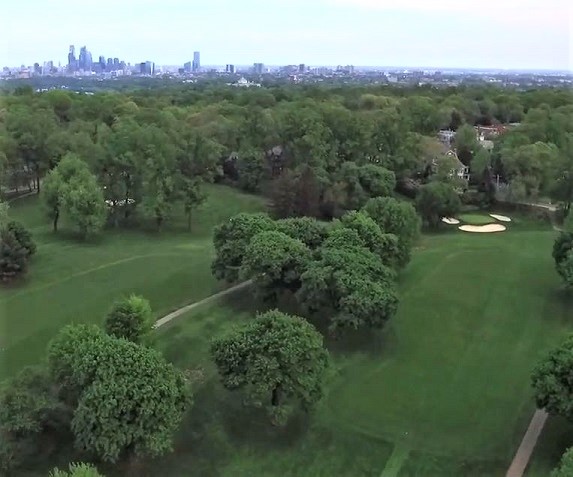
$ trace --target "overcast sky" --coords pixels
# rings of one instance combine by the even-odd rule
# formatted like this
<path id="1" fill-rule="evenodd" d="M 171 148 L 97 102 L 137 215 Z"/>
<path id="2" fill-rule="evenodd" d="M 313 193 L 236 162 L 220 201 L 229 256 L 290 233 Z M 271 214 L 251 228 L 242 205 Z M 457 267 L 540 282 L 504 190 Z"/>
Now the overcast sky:
<path id="1" fill-rule="evenodd" d="M 573 70 L 573 17 L 572 0 L 202 0 L 4 0 L 0 7 L 0 64 L 13 66 L 49 60 L 65 63 L 69 45 L 87 45 L 93 56 L 118 57 L 132 63 L 148 60 L 161 64 L 181 64 L 191 59 L 194 50 L 201 51 L 202 65 L 265 63 L 271 65 L 305 63 L 309 65 L 375 65 L 545 69 Z"/>

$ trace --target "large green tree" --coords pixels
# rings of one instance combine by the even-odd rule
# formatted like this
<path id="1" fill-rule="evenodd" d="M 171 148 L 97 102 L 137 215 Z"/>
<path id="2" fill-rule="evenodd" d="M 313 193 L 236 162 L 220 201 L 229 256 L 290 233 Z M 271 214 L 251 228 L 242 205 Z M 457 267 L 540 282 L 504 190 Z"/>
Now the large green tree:
<path id="1" fill-rule="evenodd" d="M 345 214 L 333 224 L 333 228 L 347 228 L 356 231 L 360 240 L 360 244 L 379 256 L 383 263 L 388 266 L 395 267 L 399 261 L 399 241 L 396 235 L 389 233 L 384 233 L 379 226 L 367 213 L 358 211 L 352 211 Z"/>
<path id="2" fill-rule="evenodd" d="M 537 365 L 533 371 L 532 376 L 532 384 L 535 398 L 538 408 L 544 409 L 551 414 L 562 416 L 573 421 L 573 382 L 570 377 L 573 366 L 573 336 L 568 336 L 565 341 L 548 353 Z"/>
<path id="3" fill-rule="evenodd" d="M 432 228 L 438 228 L 442 217 L 453 217 L 458 213 L 461 207 L 461 202 L 457 193 L 451 185 L 443 182 L 430 182 L 420 188 L 416 201 L 416 208 L 425 222 Z"/>
<path id="4" fill-rule="evenodd" d="M 397 312 L 398 299 L 395 289 L 395 272 L 386 266 L 378 256 L 362 246 L 356 244 L 361 241 L 357 231 L 350 229 L 340 229 L 334 231 L 321 247 L 316 259 L 310 262 L 305 273 L 301 277 L 301 287 L 297 294 L 297 299 L 306 311 L 323 315 L 329 317 L 332 330 L 348 328 L 358 329 L 363 327 L 380 328 Z"/>
<path id="5" fill-rule="evenodd" d="M 322 337 L 311 324 L 302 318 L 285 314 L 275 310 L 260 315 L 253 321 L 214 341 L 211 348 L 211 353 L 224 386 L 230 390 L 243 390 L 250 400 L 265 404 L 274 422 L 283 423 L 300 404 L 308 411 L 321 399 L 329 360 L 327 351 L 324 347 Z"/>
<path id="6" fill-rule="evenodd" d="M 259 233 L 252 238 L 245 252 L 242 264 L 241 276 L 246 279 L 252 279 L 256 294 L 265 300 L 276 304 L 282 291 L 287 290 L 294 293 L 300 288 L 300 278 L 311 258 L 311 251 L 303 242 L 278 231 L 266 231 Z"/>
<path id="7" fill-rule="evenodd" d="M 419 236 L 420 232 L 420 224 L 421 220 L 414 207 L 411 203 L 390 197 L 377 197 L 369 200 L 363 209 L 378 225 L 383 232 L 393 234 L 398 237 L 398 242 L 399 254 L 397 258 L 398 265 L 404 266 L 409 262 L 412 247 Z"/>
<path id="8" fill-rule="evenodd" d="M 57 397 L 57 391 L 44 367 L 28 367 L 19 372 L 16 376 L 4 382 L 0 388 L 0 471 L 7 471 L 22 464 L 40 451 L 42 438 L 51 430 L 59 429 L 66 419 L 64 410 Z"/>
<path id="9" fill-rule="evenodd" d="M 268 215 L 259 213 L 255 214 L 241 213 L 232 217 L 227 221 L 215 228 L 213 239 L 216 255 L 211 267 L 214 275 L 217 279 L 223 279 L 229 282 L 234 282 L 238 280 L 240 270 L 246 250 L 252 238 L 260 232 L 274 230 L 276 226 L 274 222 Z"/>
<path id="10" fill-rule="evenodd" d="M 48 349 L 48 360 L 51 376 L 61 388 L 61 397 L 73 412 L 71 427 L 78 448 L 93 453 L 105 461 L 116 462 L 119 458 L 149 455 L 154 456 L 163 454 L 172 448 L 173 434 L 177 429 L 190 402 L 190 392 L 182 373 L 169 364 L 158 351 L 108 335 L 95 326 L 81 325 L 67 325 L 51 342 Z"/>
<path id="11" fill-rule="evenodd" d="M 569 231 L 562 231 L 555 240 L 552 252 L 552 256 L 554 260 L 557 272 L 561 277 L 565 285 L 569 286 L 573 286 L 573 232 Z"/>

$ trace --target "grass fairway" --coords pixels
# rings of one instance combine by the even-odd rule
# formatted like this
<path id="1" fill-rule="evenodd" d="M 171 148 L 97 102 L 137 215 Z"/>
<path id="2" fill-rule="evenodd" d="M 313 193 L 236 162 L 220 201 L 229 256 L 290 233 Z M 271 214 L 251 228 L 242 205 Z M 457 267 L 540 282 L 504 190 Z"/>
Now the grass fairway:
<path id="1" fill-rule="evenodd" d="M 175 217 L 163 233 L 119 230 L 109 230 L 92 242 L 81 243 L 70 236 L 69 229 L 64 222 L 58 235 L 52 234 L 49 222 L 42 216 L 37 197 L 21 199 L 12 204 L 11 217 L 21 221 L 31 230 L 38 244 L 38 251 L 31 264 L 28 275 L 23 282 L 0 290 L 0 379 L 25 365 L 37 362 L 44 353 L 46 344 L 64 324 L 74 322 L 99 323 L 115 299 L 133 292 L 142 294 L 150 300 L 155 313 L 159 316 L 186 303 L 193 302 L 212 294 L 219 286 L 211 275 L 210 266 L 212 255 L 211 235 L 213 226 L 241 211 L 257 211 L 263 208 L 262 200 L 223 186 L 207 186 L 209 199 L 195 214 L 192 232 L 187 232 L 183 217 Z"/>
<path id="2" fill-rule="evenodd" d="M 159 343 L 169 357 L 182 368 L 193 369 L 202 377 L 198 399 L 188 425 L 184 428 L 175 454 L 150 466 L 149 476 L 160 469 L 164 475 L 252 475 L 343 476 L 380 475 L 389 461 L 387 476 L 503 476 L 533 413 L 529 375 L 535 362 L 569 330 L 569 298 L 563 294 L 549 254 L 555 233 L 525 228 L 498 235 L 476 236 L 454 232 L 425 238 L 401 280 L 401 304 L 399 313 L 383 333 L 355 336 L 329 344 L 337 369 L 324 404 L 311 419 L 298 421 L 285 431 L 269 427 L 258 413 L 242 409 L 239 396 L 221 390 L 207 354 L 208 341 L 233 323 L 252 317 L 246 293 L 236 304 L 223 304 L 190 313 L 159 334 Z"/>

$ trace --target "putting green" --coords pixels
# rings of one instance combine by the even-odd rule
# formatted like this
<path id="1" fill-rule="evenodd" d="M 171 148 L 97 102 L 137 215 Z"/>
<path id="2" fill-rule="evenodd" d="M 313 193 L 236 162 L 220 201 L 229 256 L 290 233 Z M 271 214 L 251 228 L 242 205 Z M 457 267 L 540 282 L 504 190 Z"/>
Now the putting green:
<path id="1" fill-rule="evenodd" d="M 484 225 L 494 223 L 497 221 L 488 215 L 476 214 L 462 214 L 457 217 L 460 221 L 466 224 L 473 225 Z"/>

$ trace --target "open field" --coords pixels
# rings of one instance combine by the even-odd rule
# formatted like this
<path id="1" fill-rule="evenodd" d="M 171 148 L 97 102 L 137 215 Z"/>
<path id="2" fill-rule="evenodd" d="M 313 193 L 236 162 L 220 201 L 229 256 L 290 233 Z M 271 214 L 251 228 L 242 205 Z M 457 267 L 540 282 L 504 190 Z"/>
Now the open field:
<path id="1" fill-rule="evenodd" d="M 529 376 L 533 364 L 570 329 L 569 312 L 573 299 L 562 291 L 549 254 L 555 232 L 519 217 L 507 233 L 496 235 L 465 234 L 452 229 L 422 239 L 400 281 L 401 301 L 399 313 L 382 333 L 359 333 L 328 341 L 335 365 L 325 400 L 311 417 L 300 415 L 283 430 L 270 425 L 262 411 L 243 407 L 240 395 L 226 392 L 220 385 L 208 353 L 210 340 L 235 324 L 250 319 L 257 308 L 247 289 L 193 310 L 157 331 L 157 345 L 171 361 L 188 372 L 195 385 L 195 405 L 178 435 L 174 453 L 135 469 L 102 467 L 107 477 L 128 475 L 157 476 L 382 476 L 386 477 L 503 476 L 533 413 Z M 99 247 L 59 239 L 54 242 L 45 226 L 34 225 L 34 213 L 20 209 L 34 228 L 42 247 L 52 247 L 54 256 L 37 257 L 27 287 L 3 292 L 3 310 L 11 308 L 15 323 L 3 322 L 23 339 L 9 339 L 9 371 L 41 355 L 44 343 L 63 323 L 73 320 L 98 322 L 114 297 L 134 290 L 150 297 L 158 315 L 183 303 L 202 299 L 217 287 L 210 275 L 211 246 L 209 236 L 212 225 L 247 205 L 236 200 L 234 208 L 224 209 L 220 205 L 207 205 L 191 238 L 181 231 L 157 236 L 138 233 L 107 236 Z M 552 447 L 536 456 L 532 477 L 541 476 L 556 452 Z M 24 310 L 33 310 L 40 303 L 51 321 L 43 326 L 37 311 L 31 318 Z M 253 210 L 260 204 L 251 198 L 241 196 Z M 41 465 L 41 472 L 21 475 L 46 475 L 46 465 Z M 83 295 L 78 281 L 91 288 Z M 226 189 L 213 188 L 221 194 L 236 194 Z M 63 451 L 60 457 L 66 463 L 70 453 Z M 149 256 L 140 262 L 130 256 Z M 54 277 L 50 272 L 50 266 L 60 271 Z"/>
<path id="2" fill-rule="evenodd" d="M 155 313 L 160 316 L 180 306 L 208 296 L 221 287 L 213 278 L 210 271 L 212 252 L 211 234 L 213 226 L 240 211 L 254 211 L 263 209 L 262 199 L 221 186 L 208 186 L 209 199 L 195 214 L 192 232 L 187 232 L 184 218 L 172 221 L 162 233 L 133 230 L 108 231 L 93 241 L 82 243 L 70 236 L 69 228 L 64 222 L 58 235 L 53 235 L 49 222 L 43 218 L 36 196 L 23 199 L 12 203 L 11 216 L 21 221 L 31 230 L 38 244 L 38 251 L 32 260 L 28 275 L 23 282 L 0 290 L 0 379 L 27 364 L 35 363 L 44 353 L 45 345 L 63 325 L 72 322 L 100 322 L 115 299 L 133 292 L 142 294 L 150 300 Z"/>
<path id="3" fill-rule="evenodd" d="M 413 476 L 503 476 L 534 411 L 528 375 L 536 360 L 570 329 L 568 309 L 572 300 L 561 291 L 549 254 L 554 234 L 549 231 L 531 230 L 527 227 L 499 235 L 477 236 L 455 232 L 425 237 L 401 281 L 402 303 L 397 317 L 383 333 L 349 337 L 329 344 L 338 370 L 330 383 L 328 397 L 312 419 L 298 421 L 283 431 L 268 426 L 257 412 L 242 409 L 239 396 L 225 392 L 218 383 L 207 353 L 209 340 L 233 324 L 252 316 L 249 294 L 242 292 L 231 301 L 194 311 L 159 332 L 159 345 L 169 358 L 198 377 L 200 383 L 197 401 L 188 425 L 182 431 L 175 454 L 148 466 L 149 475 L 203 475 L 342 475 L 380 475 L 393 452 L 391 467 L 384 475 Z"/>

